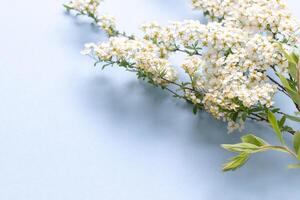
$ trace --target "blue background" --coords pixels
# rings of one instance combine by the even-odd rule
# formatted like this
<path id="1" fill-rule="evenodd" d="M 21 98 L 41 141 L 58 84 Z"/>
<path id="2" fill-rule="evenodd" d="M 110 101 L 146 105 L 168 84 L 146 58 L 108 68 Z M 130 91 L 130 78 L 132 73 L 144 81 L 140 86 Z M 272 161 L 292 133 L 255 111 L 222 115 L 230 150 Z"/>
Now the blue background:
<path id="1" fill-rule="evenodd" d="M 134 75 L 117 68 L 110 68 L 105 71 L 92 67 L 92 60 L 79 54 L 85 42 L 104 40 L 104 34 L 97 31 L 85 20 L 72 17 L 64 13 L 61 0 L 13 0 L 1 1 L 0 65 L 0 200 L 7 200 L 170 200 L 223 199 L 221 200 L 299 199 L 300 171 L 286 169 L 286 165 L 295 162 L 284 154 L 271 152 L 254 156 L 244 168 L 232 173 L 221 173 L 221 166 L 232 154 L 224 151 L 218 146 L 222 143 L 238 142 L 241 132 L 229 135 L 225 131 L 226 125 L 214 119 L 204 112 L 195 117 L 191 111 L 191 107 L 161 91 L 136 80 Z M 155 20 L 165 23 L 169 20 L 200 19 L 201 14 L 190 9 L 189 3 L 185 0 L 107 0 L 99 11 L 116 15 L 120 28 L 129 32 L 137 32 L 139 25 L 144 22 Z M 246 132 L 253 132 L 270 141 L 276 141 L 274 134 L 266 125 L 248 122 Z M 288 112 L 292 111 L 293 106 L 289 101 L 279 96 L 280 106 Z M 294 0 L 290 0 L 289 5 L 298 17 L 300 3 Z"/>

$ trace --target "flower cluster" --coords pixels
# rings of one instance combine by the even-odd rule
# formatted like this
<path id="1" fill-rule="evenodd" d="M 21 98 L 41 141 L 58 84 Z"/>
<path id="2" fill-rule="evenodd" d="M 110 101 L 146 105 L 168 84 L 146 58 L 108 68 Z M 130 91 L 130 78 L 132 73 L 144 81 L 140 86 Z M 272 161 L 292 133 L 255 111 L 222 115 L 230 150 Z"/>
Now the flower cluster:
<path id="1" fill-rule="evenodd" d="M 195 74 L 199 71 L 200 67 L 204 65 L 203 61 L 200 56 L 192 55 L 194 56 L 188 56 L 185 58 L 185 62 L 182 65 L 182 67 L 189 76 L 193 77 L 198 76 Z"/>
<path id="2" fill-rule="evenodd" d="M 286 4 L 281 0 L 209 0 L 211 1 L 203 0 L 192 0 L 193 7 L 199 10 L 204 11 L 205 15 L 212 21 L 216 21 L 221 22 L 225 26 L 235 27 L 240 28 L 246 31 L 255 33 L 260 32 L 265 32 L 271 35 L 279 41 L 289 43 L 290 45 L 294 45 L 298 43 L 298 37 L 294 34 L 299 31 L 300 25 L 298 20 L 294 17 L 291 14 L 287 8 Z"/>
<path id="3" fill-rule="evenodd" d="M 207 24 L 202 24 L 198 21 L 188 20 L 181 22 L 172 22 L 168 25 L 162 26 L 155 22 L 143 24 L 141 28 L 144 34 L 142 39 L 128 37 L 116 30 L 115 18 L 107 16 L 98 17 L 95 10 L 101 1 L 85 0 L 76 0 L 77 4 L 71 2 L 70 6 L 80 12 L 87 12 L 88 16 L 94 18 L 97 23 L 110 37 L 109 41 L 98 44 L 88 44 L 82 53 L 90 55 L 100 61 L 136 70 L 139 77 L 147 78 L 151 83 L 165 87 L 171 84 L 179 87 L 175 96 L 183 97 L 197 107 L 204 108 L 216 118 L 229 122 L 228 127 L 230 131 L 241 129 L 251 109 L 257 107 L 271 108 L 273 104 L 272 99 L 278 88 L 270 82 L 267 72 L 272 69 L 287 73 L 288 67 L 288 62 L 281 52 L 281 48 L 290 49 L 299 44 L 299 39 L 296 33 L 300 26 L 297 20 L 291 16 L 286 7 L 280 0 L 192 0 L 193 8 L 202 10 L 210 20 Z M 188 76 L 190 81 L 188 82 L 179 79 L 168 59 L 170 55 L 175 52 L 183 53 L 187 56 L 181 66 L 183 70 Z M 283 43 L 281 47 L 278 42 Z"/>
<path id="4" fill-rule="evenodd" d="M 99 26 L 102 30 L 106 32 L 108 36 L 112 36 L 116 35 L 116 21 L 114 17 L 109 15 L 104 15 L 98 16 L 97 10 L 102 0 L 74 0 L 64 5 L 67 9 L 68 10 L 73 10 L 77 12 L 77 15 L 86 15 L 92 18 L 95 22 L 95 24 Z"/>
<path id="5" fill-rule="evenodd" d="M 83 15 L 94 16 L 96 17 L 97 15 L 97 10 L 102 0 L 75 0 L 65 4 L 66 9 L 75 10 L 81 14 Z"/>
<path id="6" fill-rule="evenodd" d="M 170 64 L 168 60 L 160 57 L 160 52 L 158 47 L 151 42 L 144 40 L 132 39 L 122 36 L 117 37 L 111 37 L 109 41 L 98 45 L 94 44 L 87 44 L 83 52 L 82 53 L 86 55 L 90 55 L 105 62 L 112 63 L 116 63 L 122 65 L 128 69 L 138 70 L 146 75 L 148 79 L 156 85 L 165 86 L 177 79 L 175 70 Z"/>
<path id="7" fill-rule="evenodd" d="M 185 49 L 186 52 L 190 49 L 195 50 L 189 52 L 193 56 L 187 56 L 185 61 L 182 65 L 185 72 L 192 78 L 194 85 L 198 90 L 205 91 L 202 101 L 205 108 L 217 118 L 232 122 L 228 110 L 237 111 L 245 107 L 249 108 L 259 104 L 269 107 L 272 105 L 272 98 L 276 91 L 276 87 L 268 82 L 266 72 L 271 66 L 278 66 L 283 71 L 287 69 L 287 64 L 280 52 L 276 41 L 268 36 L 246 32 L 239 28 L 233 27 L 226 27 L 219 23 L 213 22 L 206 25 L 201 24 L 197 21 L 186 21 L 182 22 L 175 22 L 163 28 L 156 23 L 150 23 L 143 26 L 143 30 L 145 33 L 145 39 L 152 41 L 161 47 L 171 52 L 175 50 Z M 239 127 L 230 125 L 230 131 L 232 131 L 232 127 Z M 193 96 L 190 91 L 187 96 Z M 198 102 L 193 99 L 192 102 Z"/>

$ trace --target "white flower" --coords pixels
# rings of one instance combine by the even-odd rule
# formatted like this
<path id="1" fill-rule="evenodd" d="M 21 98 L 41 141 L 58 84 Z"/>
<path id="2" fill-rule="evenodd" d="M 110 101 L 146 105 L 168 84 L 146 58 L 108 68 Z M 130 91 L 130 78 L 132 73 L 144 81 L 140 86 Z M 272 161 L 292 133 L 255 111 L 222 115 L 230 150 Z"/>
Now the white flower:
<path id="1" fill-rule="evenodd" d="M 96 45 L 97 44 L 92 43 L 88 43 L 86 44 L 85 44 L 84 48 L 81 52 L 81 54 L 86 55 L 87 55 L 91 54 L 94 49 L 95 49 Z"/>
<path id="2" fill-rule="evenodd" d="M 97 16 L 97 10 L 99 5 L 102 0 L 76 0 L 72 1 L 65 5 L 70 9 L 72 9 L 84 14 L 88 15 L 92 15 Z"/>
<path id="3" fill-rule="evenodd" d="M 111 35 L 116 28 L 116 21 L 114 17 L 109 15 L 103 15 L 99 17 L 99 21 L 98 24 L 101 28 L 103 30 L 109 35 Z"/>
<path id="4" fill-rule="evenodd" d="M 194 55 L 195 56 L 190 56 L 186 57 L 185 61 L 182 65 L 182 67 L 185 71 L 185 72 L 191 76 L 195 76 L 195 74 L 199 69 L 202 65 L 203 67 L 203 62 L 200 56 Z"/>

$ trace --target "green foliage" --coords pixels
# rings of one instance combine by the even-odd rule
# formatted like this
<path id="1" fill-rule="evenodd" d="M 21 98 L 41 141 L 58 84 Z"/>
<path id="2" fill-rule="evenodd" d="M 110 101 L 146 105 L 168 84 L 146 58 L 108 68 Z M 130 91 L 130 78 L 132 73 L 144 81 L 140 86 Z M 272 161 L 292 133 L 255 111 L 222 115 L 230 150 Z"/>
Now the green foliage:
<path id="1" fill-rule="evenodd" d="M 227 144 L 220 145 L 223 147 L 223 148 L 229 151 L 240 153 L 244 152 L 247 153 L 255 153 L 259 151 L 260 149 L 260 147 L 250 143 L 239 143 L 235 144 L 231 144 L 233 145 Z"/>
<path id="2" fill-rule="evenodd" d="M 295 116 L 289 115 L 285 115 L 287 119 L 297 122 L 300 122 L 300 118 Z"/>
<path id="3" fill-rule="evenodd" d="M 298 132 L 294 135 L 293 139 L 293 143 L 294 149 L 296 153 L 298 159 L 300 160 L 300 132 Z"/>
<path id="4" fill-rule="evenodd" d="M 248 134 L 248 135 L 243 136 L 241 139 L 243 143 L 249 143 L 257 146 L 260 147 L 267 145 L 268 145 L 268 143 L 262 139 L 252 134 Z"/>
<path id="5" fill-rule="evenodd" d="M 283 117 L 278 121 L 278 124 L 281 130 L 284 126 L 287 118 L 286 115 L 281 116 Z"/>
<path id="6" fill-rule="evenodd" d="M 262 151 L 264 151 L 264 146 L 269 145 L 264 140 L 252 134 L 244 135 L 241 139 L 242 143 L 234 144 L 226 144 L 220 145 L 226 150 L 238 153 L 240 154 L 236 156 L 232 158 L 231 158 L 229 162 L 223 165 L 223 171 L 230 171 L 235 170 L 243 166 L 248 160 L 251 154 L 256 153 Z"/>
<path id="7" fill-rule="evenodd" d="M 269 109 L 268 114 L 268 120 L 270 124 L 273 128 L 277 136 L 281 143 L 281 144 L 285 144 L 282 134 L 281 130 L 280 129 L 279 125 L 275 116 L 274 113 L 272 113 Z"/>
<path id="8" fill-rule="evenodd" d="M 297 80 L 297 65 L 294 63 L 289 63 L 288 70 L 289 70 L 289 74 L 291 75 L 294 80 Z"/>
<path id="9" fill-rule="evenodd" d="M 294 87 L 292 86 L 294 85 L 291 80 L 286 79 L 282 74 L 278 73 L 277 72 L 277 76 L 280 78 L 282 85 L 283 83 L 283 86 L 290 97 L 294 102 L 295 103 L 298 105 L 300 101 L 300 98 L 297 92 L 297 89 Z"/>
<path id="10" fill-rule="evenodd" d="M 223 170 L 224 172 L 228 171 L 232 171 L 237 169 L 241 167 L 247 162 L 249 158 L 249 154 L 245 153 L 242 153 L 238 155 L 232 158 L 231 158 L 229 162 L 223 165 Z"/>
<path id="11" fill-rule="evenodd" d="M 251 155 L 256 153 L 263 152 L 270 150 L 278 151 L 292 155 L 293 157 L 297 157 L 295 153 L 291 151 L 288 147 L 284 146 L 273 146 L 269 144 L 264 140 L 252 134 L 244 135 L 241 139 L 242 143 L 232 144 L 223 144 L 222 147 L 227 150 L 233 152 L 239 153 L 239 155 L 232 158 L 231 158 L 229 162 L 223 165 L 223 171 L 227 171 L 234 170 L 243 166 L 247 161 Z M 298 157 L 300 154 L 300 133 L 295 135 L 294 142 L 295 149 L 299 152 Z M 300 158 L 299 156 L 298 159 Z"/>

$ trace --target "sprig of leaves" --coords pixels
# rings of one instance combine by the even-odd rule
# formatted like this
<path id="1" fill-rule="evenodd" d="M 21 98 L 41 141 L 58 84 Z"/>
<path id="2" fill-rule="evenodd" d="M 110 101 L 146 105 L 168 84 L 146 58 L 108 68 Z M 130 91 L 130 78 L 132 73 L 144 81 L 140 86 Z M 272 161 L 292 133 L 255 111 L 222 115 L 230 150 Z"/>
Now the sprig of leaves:
<path id="1" fill-rule="evenodd" d="M 244 135 L 246 136 L 241 137 L 241 143 L 233 144 L 226 144 L 220 145 L 225 149 L 232 152 L 239 153 L 239 155 L 231 158 L 229 162 L 223 165 L 223 171 L 230 171 L 235 170 L 243 166 L 249 159 L 252 154 L 263 152 L 270 150 L 278 151 L 281 152 L 286 153 L 293 157 L 299 161 L 300 161 L 300 132 L 296 132 L 293 137 L 293 143 L 294 149 L 292 150 L 287 146 L 282 134 L 282 130 L 285 123 L 286 117 L 284 116 L 279 120 L 277 120 L 275 114 L 269 110 L 268 113 L 268 120 L 270 124 L 277 136 L 282 146 L 271 145 L 261 138 L 256 136 L 252 134 Z M 295 164 L 287 166 L 290 168 L 300 168 L 300 164 Z"/>
<path id="2" fill-rule="evenodd" d="M 241 139 L 242 143 L 232 144 L 223 144 L 222 147 L 227 150 L 233 152 L 238 153 L 240 154 L 236 156 L 231 158 L 229 162 L 225 163 L 223 166 L 223 171 L 232 171 L 237 169 L 243 166 L 249 159 L 252 154 L 263 152 L 271 150 L 277 151 L 281 152 L 286 153 L 299 160 L 300 160 L 300 134 L 296 136 L 295 134 L 294 138 L 294 142 L 296 145 L 295 150 L 299 151 L 298 152 L 298 155 L 287 147 L 288 146 L 276 146 L 268 144 L 268 143 L 261 138 L 256 136 L 252 134 L 244 135 Z M 296 165 L 290 165 L 289 167 L 297 168 L 298 164 Z"/>

